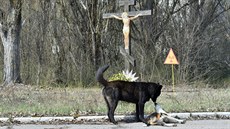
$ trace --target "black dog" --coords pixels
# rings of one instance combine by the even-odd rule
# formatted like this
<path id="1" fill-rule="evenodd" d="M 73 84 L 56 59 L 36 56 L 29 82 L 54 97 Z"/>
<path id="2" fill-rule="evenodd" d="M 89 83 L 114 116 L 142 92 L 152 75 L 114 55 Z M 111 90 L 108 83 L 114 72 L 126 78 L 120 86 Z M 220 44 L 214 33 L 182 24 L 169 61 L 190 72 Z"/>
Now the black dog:
<path id="1" fill-rule="evenodd" d="M 136 104 L 136 119 L 143 122 L 147 124 L 146 120 L 144 118 L 144 105 L 151 97 L 151 100 L 155 103 L 157 98 L 161 93 L 162 86 L 158 84 L 154 83 L 146 82 L 138 82 L 118 81 L 111 81 L 109 82 L 103 78 L 103 73 L 108 69 L 109 65 L 106 65 L 98 69 L 96 76 L 97 81 L 103 85 L 104 87 L 102 92 L 108 108 L 108 114 L 109 120 L 115 124 L 117 124 L 117 123 L 114 118 L 114 112 L 117 106 L 119 100 L 134 103 Z"/>

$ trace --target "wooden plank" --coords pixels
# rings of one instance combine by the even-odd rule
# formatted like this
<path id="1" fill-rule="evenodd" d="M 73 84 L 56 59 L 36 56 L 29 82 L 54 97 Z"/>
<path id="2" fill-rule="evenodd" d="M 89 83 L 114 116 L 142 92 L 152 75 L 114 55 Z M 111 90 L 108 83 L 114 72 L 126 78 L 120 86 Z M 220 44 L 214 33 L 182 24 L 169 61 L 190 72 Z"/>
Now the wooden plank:
<path id="1" fill-rule="evenodd" d="M 132 11 L 128 12 L 128 16 L 136 16 L 138 14 L 142 14 L 140 16 L 152 15 L 152 10 L 145 10 L 141 11 Z"/>
<path id="2" fill-rule="evenodd" d="M 128 5 L 135 5 L 135 0 L 119 0 L 118 4 L 119 2 L 119 6 Z"/>
<path id="3" fill-rule="evenodd" d="M 128 16 L 136 16 L 138 14 L 142 14 L 140 16 L 152 15 L 152 10 L 146 10 L 142 11 L 134 11 L 128 12 Z M 121 17 L 122 13 L 105 13 L 107 14 L 103 14 L 103 19 L 108 18 L 115 18 L 111 16 L 114 15 Z"/>
<path id="4" fill-rule="evenodd" d="M 103 19 L 108 18 L 115 18 L 111 16 L 114 15 L 121 17 L 121 14 L 123 13 L 105 13 L 107 14 L 103 14 Z"/>

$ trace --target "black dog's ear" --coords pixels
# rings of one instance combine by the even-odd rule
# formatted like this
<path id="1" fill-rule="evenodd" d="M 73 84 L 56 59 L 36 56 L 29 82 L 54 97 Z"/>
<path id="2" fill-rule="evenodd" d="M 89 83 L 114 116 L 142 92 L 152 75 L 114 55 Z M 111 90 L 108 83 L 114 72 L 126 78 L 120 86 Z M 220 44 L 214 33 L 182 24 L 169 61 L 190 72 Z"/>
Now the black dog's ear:
<path id="1" fill-rule="evenodd" d="M 162 88 L 163 86 L 159 83 L 156 84 Z"/>

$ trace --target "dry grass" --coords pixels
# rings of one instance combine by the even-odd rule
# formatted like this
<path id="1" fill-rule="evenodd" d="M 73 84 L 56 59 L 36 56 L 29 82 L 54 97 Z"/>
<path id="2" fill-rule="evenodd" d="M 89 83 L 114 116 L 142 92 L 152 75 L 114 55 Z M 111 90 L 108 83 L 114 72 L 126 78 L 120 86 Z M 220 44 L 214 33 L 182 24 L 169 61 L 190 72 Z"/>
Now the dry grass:
<path id="1" fill-rule="evenodd" d="M 82 115 L 95 115 L 106 114 L 107 110 L 103 97 L 101 93 L 101 88 L 93 88 L 89 89 L 79 88 L 60 88 L 46 87 L 26 86 L 22 85 L 18 86 L 3 88 L 0 91 L 0 117 L 25 116 L 62 116 L 77 112 Z M 161 95 L 158 99 L 158 102 L 163 106 L 166 111 L 171 112 L 184 112 L 207 111 L 230 111 L 230 100 L 229 102 L 230 94 L 230 88 L 223 89 L 201 88 L 192 89 L 187 87 L 188 88 L 183 88 L 177 87 L 175 93 L 171 92 L 166 92 L 169 90 L 165 87 Z M 122 102 L 118 105 L 115 114 L 129 114 L 135 111 L 135 105 Z M 153 106 L 153 102 L 146 102 L 145 113 L 150 113 L 154 111 Z"/>
<path id="2" fill-rule="evenodd" d="M 167 110 L 171 112 L 216 112 L 221 111 L 226 112 L 224 111 L 229 111 L 230 107 L 229 108 L 230 103 L 229 98 L 230 96 L 229 91 L 230 93 L 230 88 L 226 89 L 221 89 L 203 88 L 199 88 L 201 89 L 197 89 L 190 91 L 182 91 L 184 90 L 174 93 L 166 92 L 162 94 L 162 96 L 157 100 L 162 103 L 163 107 Z"/>

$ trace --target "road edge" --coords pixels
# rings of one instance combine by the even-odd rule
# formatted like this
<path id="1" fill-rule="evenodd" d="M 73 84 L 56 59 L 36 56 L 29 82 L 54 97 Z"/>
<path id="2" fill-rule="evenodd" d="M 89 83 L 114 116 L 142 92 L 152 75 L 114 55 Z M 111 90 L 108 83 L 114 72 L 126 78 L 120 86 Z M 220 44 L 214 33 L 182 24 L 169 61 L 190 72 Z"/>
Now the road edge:
<path id="1" fill-rule="evenodd" d="M 5 118 L 7 117 L 0 118 L 0 123 L 4 123 L 8 122 L 15 123 L 21 123 L 25 124 L 32 123 L 39 123 L 46 122 L 44 123 L 55 121 L 80 121 L 101 121 L 106 120 L 109 118 L 106 116 L 80 116 L 77 118 L 76 118 L 69 116 L 63 116 L 61 117 L 23 117 Z M 173 117 L 177 117 L 183 119 L 193 120 L 194 119 L 198 120 L 207 119 L 230 119 L 230 112 L 194 112 L 190 113 L 169 113 L 169 115 Z M 132 120 L 136 117 L 133 115 L 116 115 L 115 118 L 117 120 Z"/>

